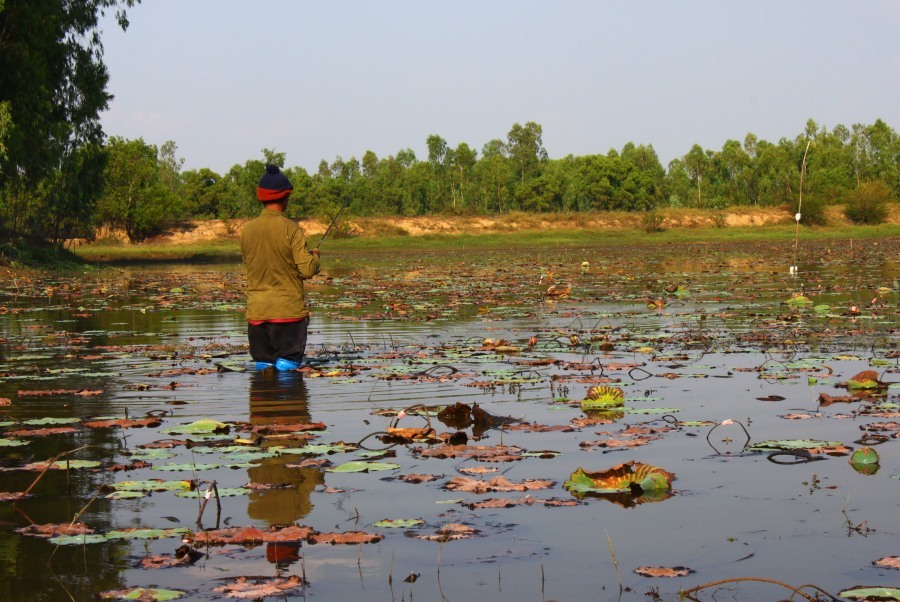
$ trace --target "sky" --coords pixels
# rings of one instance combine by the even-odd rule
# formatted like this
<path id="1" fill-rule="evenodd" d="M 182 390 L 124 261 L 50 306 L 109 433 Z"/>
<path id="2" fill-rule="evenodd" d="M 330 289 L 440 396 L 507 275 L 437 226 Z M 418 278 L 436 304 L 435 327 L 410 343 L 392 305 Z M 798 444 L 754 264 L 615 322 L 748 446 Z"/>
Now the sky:
<path id="1" fill-rule="evenodd" d="M 315 172 L 321 160 L 360 158 L 371 149 L 380 159 L 411 148 L 420 160 L 427 159 L 427 136 L 437 133 L 453 148 L 463 142 L 479 152 L 492 139 L 505 140 L 514 123 L 538 122 L 549 158 L 605 153 L 629 143 L 653 145 L 663 165 L 686 154 L 694 144 L 718 151 L 728 139 L 743 141 L 748 132 L 772 142 L 801 135 L 809 118 L 821 126 L 872 124 L 877 118 L 900 130 L 900 0 L 456 0 L 449 2 L 426 0 L 146 0 L 129 10 L 130 27 L 123 33 L 109 13 L 100 22 L 113 100 L 101 119 L 106 134 L 158 145 L 174 140 L 185 170 L 207 167 L 222 174 L 236 164 L 263 157 L 263 148 L 285 153 L 287 166 Z"/>

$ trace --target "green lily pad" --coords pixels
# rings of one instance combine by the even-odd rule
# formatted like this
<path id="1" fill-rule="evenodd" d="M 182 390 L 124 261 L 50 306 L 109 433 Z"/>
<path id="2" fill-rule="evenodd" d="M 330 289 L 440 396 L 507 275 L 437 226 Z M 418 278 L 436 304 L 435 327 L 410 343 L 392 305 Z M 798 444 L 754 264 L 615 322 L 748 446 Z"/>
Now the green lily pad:
<path id="1" fill-rule="evenodd" d="M 98 461 L 86 460 L 60 460 L 52 463 L 44 462 L 36 462 L 29 465 L 30 468 L 34 470 L 41 470 L 46 468 L 62 470 L 71 469 L 78 469 L 97 468 L 102 464 Z"/>
<path id="2" fill-rule="evenodd" d="M 168 464 L 150 467 L 153 470 L 158 471 L 185 472 L 211 470 L 221 468 L 222 464 L 210 463 L 201 463 L 197 464 Z"/>
<path id="3" fill-rule="evenodd" d="M 181 536 L 190 533 L 190 529 L 184 528 L 173 528 L 169 529 L 142 529 L 120 530 L 114 530 L 109 532 L 105 535 L 108 540 L 119 539 L 162 539 L 172 537 Z"/>
<path id="4" fill-rule="evenodd" d="M 173 427 L 163 431 L 171 434 L 209 434 L 226 432 L 230 429 L 230 425 L 211 419 L 202 419 L 189 424 Z"/>
<path id="5" fill-rule="evenodd" d="M 0 438 L 0 447 L 14 447 L 27 445 L 30 443 L 27 441 L 20 440 L 14 439 L 10 439 Z"/>
<path id="6" fill-rule="evenodd" d="M 421 519 L 384 519 L 373 523 L 373 526 L 384 528 L 411 528 L 425 524 L 425 521 Z"/>
<path id="7" fill-rule="evenodd" d="M 73 424 L 81 422 L 81 418 L 61 418 L 45 417 L 47 418 L 31 419 L 23 421 L 22 424 L 30 426 L 62 425 L 69 424 Z"/>
<path id="8" fill-rule="evenodd" d="M 150 493 L 146 491 L 115 491 L 105 496 L 107 500 L 108 499 L 116 500 L 127 499 L 137 499 L 145 497 Z"/>
<path id="9" fill-rule="evenodd" d="M 402 467 L 398 464 L 393 463 L 373 462 L 352 461 L 325 470 L 329 472 L 350 473 L 376 471 L 393 470 Z"/>
<path id="10" fill-rule="evenodd" d="M 220 497 L 234 497 L 248 495 L 251 491 L 250 489 L 241 487 L 235 488 L 218 488 L 218 493 Z M 188 498 L 197 498 L 204 497 L 207 491 L 196 490 L 194 491 L 180 491 L 175 494 L 179 497 Z"/>
<path id="11" fill-rule="evenodd" d="M 746 448 L 751 451 L 774 451 L 810 449 L 840 447 L 844 445 L 840 442 L 836 441 L 828 441 L 805 439 L 799 439 L 797 440 L 771 440 L 753 444 Z"/>
<path id="12" fill-rule="evenodd" d="M 599 409 L 604 409 L 616 407 L 620 407 L 624 405 L 624 394 L 623 390 L 617 387 L 607 386 L 596 386 L 588 388 L 587 397 L 580 402 L 582 410 Z"/>
<path id="13" fill-rule="evenodd" d="M 118 491 L 142 491 L 146 492 L 153 491 L 187 491 L 192 488 L 193 483 L 187 480 L 167 481 L 151 479 L 142 481 L 123 481 L 114 483 L 109 486 Z"/>
<path id="14" fill-rule="evenodd" d="M 672 481 L 676 475 L 657 467 L 631 461 L 601 472 L 587 472 L 583 468 L 579 468 L 570 475 L 570 479 L 563 484 L 564 488 L 574 493 L 627 493 L 639 495 L 645 493 L 670 490 Z"/>
<path id="15" fill-rule="evenodd" d="M 851 455 L 850 462 L 854 464 L 874 464 L 879 462 L 880 458 L 876 450 L 868 447 L 860 447 Z"/>
<path id="16" fill-rule="evenodd" d="M 184 596 L 185 592 L 174 590 L 151 588 L 143 588 L 137 587 L 134 588 L 109 592 L 104 592 L 98 595 L 102 599 L 149 600 L 157 602 L 175 600 Z"/>
<path id="17" fill-rule="evenodd" d="M 105 535 L 101 534 L 85 534 L 81 535 L 68 535 L 52 537 L 47 541 L 55 545 L 78 545 L 87 544 L 104 543 L 108 541 Z"/>
<path id="18" fill-rule="evenodd" d="M 857 587 L 852 589 L 841 591 L 838 595 L 844 597 L 857 600 L 900 600 L 900 588 L 876 587 Z"/>

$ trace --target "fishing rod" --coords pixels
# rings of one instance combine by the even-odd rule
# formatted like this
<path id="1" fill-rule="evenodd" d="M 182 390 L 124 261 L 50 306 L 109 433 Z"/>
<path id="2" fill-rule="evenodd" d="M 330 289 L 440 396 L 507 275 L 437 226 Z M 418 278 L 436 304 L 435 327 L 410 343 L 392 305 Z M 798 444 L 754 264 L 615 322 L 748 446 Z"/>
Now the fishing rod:
<path id="1" fill-rule="evenodd" d="M 319 242 L 314 249 L 318 249 L 329 233 L 332 229 L 341 214 L 346 208 L 349 204 L 349 198 L 345 198 L 344 203 L 332 220 Z"/>

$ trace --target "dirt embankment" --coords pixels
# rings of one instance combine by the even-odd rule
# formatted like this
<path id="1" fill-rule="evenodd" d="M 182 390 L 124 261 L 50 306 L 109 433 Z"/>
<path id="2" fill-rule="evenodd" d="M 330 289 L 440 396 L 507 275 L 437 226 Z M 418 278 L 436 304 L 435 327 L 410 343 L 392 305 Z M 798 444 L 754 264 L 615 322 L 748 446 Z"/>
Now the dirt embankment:
<path id="1" fill-rule="evenodd" d="M 485 234 L 534 230 L 575 229 L 608 230 L 644 228 L 645 214 L 629 212 L 592 212 L 541 214 L 513 213 L 496 216 L 363 217 L 350 217 L 338 223 L 336 235 L 345 234 L 355 236 L 417 236 L 443 234 Z M 680 209 L 659 211 L 663 228 L 747 227 L 793 223 L 793 217 L 786 208 L 748 208 L 744 207 L 717 211 Z M 161 235 L 147 242 L 176 245 L 238 239 L 246 219 L 220 220 L 190 221 L 174 225 Z M 314 237 L 325 232 L 328 223 L 313 218 L 299 221 L 307 236 Z M 840 207 L 829 207 L 830 223 L 846 223 Z M 123 232 L 104 231 L 97 233 L 97 238 L 111 238 L 128 241 Z M 888 222 L 900 224 L 900 211 L 895 207 Z"/>

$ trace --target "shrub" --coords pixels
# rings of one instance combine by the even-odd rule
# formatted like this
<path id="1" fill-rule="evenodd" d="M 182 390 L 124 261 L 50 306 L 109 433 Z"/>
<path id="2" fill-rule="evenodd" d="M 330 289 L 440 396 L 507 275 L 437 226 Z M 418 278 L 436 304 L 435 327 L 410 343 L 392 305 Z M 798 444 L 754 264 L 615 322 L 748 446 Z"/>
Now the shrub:
<path id="1" fill-rule="evenodd" d="M 714 224 L 716 228 L 723 228 L 727 226 L 727 215 L 721 212 L 717 212 L 712 215 L 712 219 Z"/>
<path id="2" fill-rule="evenodd" d="M 826 203 L 820 198 L 813 196 L 807 196 L 803 200 L 802 207 L 796 202 L 792 205 L 794 215 L 800 208 L 801 218 L 800 223 L 809 226 L 825 226 L 828 222 L 825 210 Z"/>
<path id="3" fill-rule="evenodd" d="M 649 234 L 663 231 L 663 226 L 664 216 L 656 210 L 648 210 L 650 211 L 643 212 L 641 216 L 641 223 L 645 232 Z"/>
<path id="4" fill-rule="evenodd" d="M 855 224 L 882 224 L 888 216 L 891 199 L 891 189 L 881 181 L 870 181 L 864 183 L 856 189 L 850 192 L 847 197 L 847 203 L 844 210 L 846 217 Z"/>

